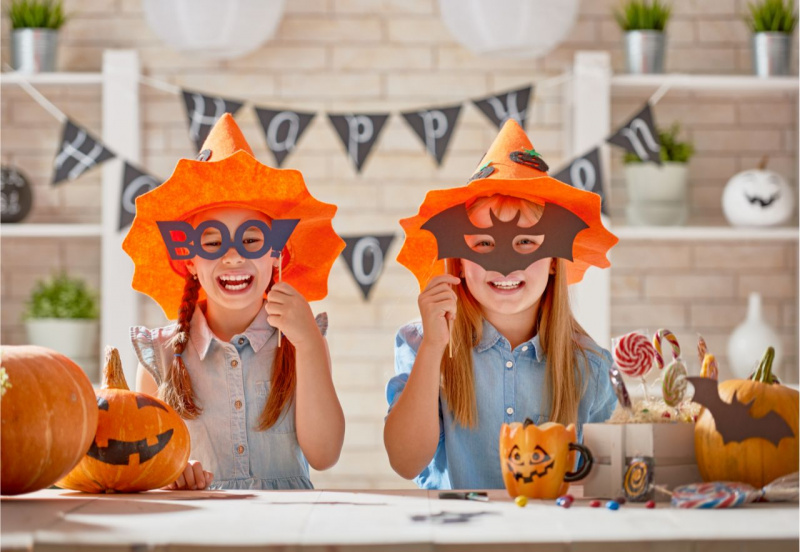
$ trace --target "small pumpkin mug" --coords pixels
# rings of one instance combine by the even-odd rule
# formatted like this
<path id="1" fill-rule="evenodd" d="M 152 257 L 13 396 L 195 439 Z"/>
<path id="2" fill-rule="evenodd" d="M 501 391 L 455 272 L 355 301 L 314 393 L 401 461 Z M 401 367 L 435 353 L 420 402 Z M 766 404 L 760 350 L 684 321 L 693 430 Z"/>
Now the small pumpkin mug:
<path id="1" fill-rule="evenodd" d="M 523 423 L 516 422 L 502 425 L 499 440 L 499 453 L 504 483 L 509 494 L 513 498 L 522 495 L 528 498 L 543 499 L 553 499 L 566 493 L 570 483 L 583 479 L 589 474 L 593 462 L 593 458 L 589 449 L 578 443 L 574 423 L 567 426 L 549 421 L 537 427 L 529 418 Z M 583 465 L 576 472 L 568 472 L 576 463 L 576 453 L 583 456 Z"/>

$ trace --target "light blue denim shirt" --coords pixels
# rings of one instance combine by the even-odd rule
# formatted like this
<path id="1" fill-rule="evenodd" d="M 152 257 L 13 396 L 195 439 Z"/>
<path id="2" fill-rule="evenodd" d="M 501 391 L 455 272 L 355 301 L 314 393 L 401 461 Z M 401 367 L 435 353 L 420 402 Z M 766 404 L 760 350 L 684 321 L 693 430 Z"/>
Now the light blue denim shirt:
<path id="1" fill-rule="evenodd" d="M 544 401 L 543 391 L 546 374 L 545 358 L 540 345 L 538 335 L 512 349 L 509 342 L 488 321 L 484 320 L 482 339 L 473 350 L 473 365 L 477 407 L 477 422 L 475 428 L 469 429 L 456 423 L 443 395 L 440 392 L 439 409 L 440 434 L 438 446 L 432 461 L 414 480 L 421 489 L 504 489 L 499 458 L 499 434 L 502 423 L 521 422 L 528 418 L 538 425 L 549 420 L 549 407 Z M 608 419 L 615 408 L 616 398 L 607 372 L 612 362 L 610 353 L 588 340 L 583 344 L 593 346 L 600 354 L 587 349 L 589 368 L 583 375 L 585 390 L 579 404 L 577 428 L 579 439 L 582 439 L 582 423 L 602 422 Z M 395 344 L 395 375 L 388 383 L 386 392 L 390 412 L 405 387 L 422 340 L 422 327 L 420 321 L 402 327 L 397 334 Z"/>
<path id="2" fill-rule="evenodd" d="M 190 340 L 182 355 L 191 379 L 196 401 L 203 411 L 196 419 L 186 421 L 191 439 L 191 459 L 200 461 L 205 469 L 215 474 L 211 489 L 311 489 L 308 465 L 298 443 L 295 427 L 295 408 L 293 402 L 274 425 L 266 431 L 257 430 L 259 416 L 265 406 L 271 385 L 272 365 L 278 341 L 277 331 L 267 321 L 266 311 L 262 309 L 247 329 L 227 342 L 218 339 L 209 328 L 202 307 L 197 305 L 190 326 Z M 151 330 L 140 326 L 131 328 L 132 343 L 141 364 L 160 385 L 173 358 L 172 347 L 167 343 L 175 335 L 177 324 Z M 323 314 L 316 318 L 324 336 L 327 324 Z"/>

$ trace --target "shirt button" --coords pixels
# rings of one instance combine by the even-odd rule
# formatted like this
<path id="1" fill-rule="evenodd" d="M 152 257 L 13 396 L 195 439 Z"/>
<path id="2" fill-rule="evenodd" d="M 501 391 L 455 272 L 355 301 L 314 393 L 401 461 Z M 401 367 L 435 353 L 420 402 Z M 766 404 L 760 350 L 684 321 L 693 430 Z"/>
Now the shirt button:
<path id="1" fill-rule="evenodd" d="M 237 360 L 233 360 L 231 363 L 231 366 L 235 368 L 236 367 L 238 366 L 238 362 Z"/>
<path id="2" fill-rule="evenodd" d="M 528 350 L 529 347 L 526 345 L 527 346 L 523 346 L 522 349 L 523 352 Z"/>
<path id="3" fill-rule="evenodd" d="M 244 446 L 240 445 L 239 445 L 237 449 L 237 451 L 239 454 L 243 454 L 244 450 Z"/>
<path id="4" fill-rule="evenodd" d="M 235 403 L 235 408 L 237 409 L 241 409 L 242 405 L 242 401 L 240 400 L 236 400 Z"/>
<path id="5" fill-rule="evenodd" d="M 243 345 L 245 343 L 245 339 L 244 338 L 240 338 L 238 341 L 239 346 L 240 345 Z"/>
<path id="6" fill-rule="evenodd" d="M 508 407 L 506 410 L 506 412 L 508 415 L 512 415 L 514 413 L 514 409 L 512 407 Z"/>
<path id="7" fill-rule="evenodd" d="M 513 366 L 513 362 L 511 361 L 507 361 L 505 365 L 508 368 L 512 368 Z"/>

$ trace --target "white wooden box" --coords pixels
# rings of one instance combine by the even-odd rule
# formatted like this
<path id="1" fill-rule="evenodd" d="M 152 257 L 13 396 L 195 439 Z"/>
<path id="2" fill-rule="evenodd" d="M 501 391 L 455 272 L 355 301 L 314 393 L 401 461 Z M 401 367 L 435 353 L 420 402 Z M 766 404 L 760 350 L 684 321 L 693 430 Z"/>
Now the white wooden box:
<path id="1" fill-rule="evenodd" d="M 594 457 L 594 464 L 589 475 L 582 481 L 584 497 L 614 498 L 622 495 L 622 483 L 627 464 L 634 456 L 651 456 L 654 461 L 654 484 L 665 486 L 670 489 L 680 485 L 702 481 L 696 462 L 694 446 L 694 423 L 628 424 L 592 423 L 583 425 L 583 444 L 588 447 Z M 654 499 L 660 501 L 669 500 L 669 495 L 655 492 Z"/>

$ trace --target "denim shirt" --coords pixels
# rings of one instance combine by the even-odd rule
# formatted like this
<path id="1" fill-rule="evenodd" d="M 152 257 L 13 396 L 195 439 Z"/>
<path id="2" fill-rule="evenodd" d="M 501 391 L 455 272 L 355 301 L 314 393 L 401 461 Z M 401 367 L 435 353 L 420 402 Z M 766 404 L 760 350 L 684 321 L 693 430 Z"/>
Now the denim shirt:
<path id="1" fill-rule="evenodd" d="M 244 333 L 234 335 L 228 343 L 218 339 L 209 328 L 202 307 L 197 305 L 190 324 L 190 338 L 182 356 L 190 376 L 196 402 L 203 412 L 193 420 L 185 419 L 191 438 L 191 459 L 200 461 L 205 469 L 215 474 L 211 489 L 311 489 L 308 464 L 298 443 L 295 427 L 295 407 L 293 401 L 274 425 L 265 431 L 257 430 L 258 420 L 267 400 L 271 386 L 272 366 L 278 341 L 277 330 L 268 324 L 266 310 L 262 309 Z M 152 330 L 140 326 L 131 328 L 132 343 L 140 363 L 153 377 L 157 384 L 161 383 L 173 358 L 173 351 L 169 341 L 176 333 L 177 323 Z M 317 316 L 317 323 L 324 335 L 327 324 L 325 314 Z"/>
<path id="2" fill-rule="evenodd" d="M 439 443 L 432 461 L 414 480 L 421 489 L 504 489 L 499 458 L 499 434 L 502 423 L 522 422 L 529 417 L 536 425 L 549 421 L 549 406 L 544 402 L 543 391 L 546 381 L 546 366 L 538 335 L 512 349 L 509 342 L 485 319 L 481 341 L 473 350 L 473 366 L 478 420 L 472 430 L 456 423 L 441 391 L 439 402 Z M 579 404 L 577 429 L 578 439 L 582 440 L 582 423 L 607 421 L 615 407 L 616 398 L 607 373 L 612 361 L 609 352 L 588 340 L 582 345 L 594 347 L 599 353 L 586 349 L 589 366 L 583 373 L 584 391 Z M 395 376 L 388 381 L 386 392 L 390 412 L 405 387 L 422 340 L 422 323 L 416 322 L 402 327 L 397 334 L 395 344 Z M 582 355 L 578 355 L 579 363 L 583 367 Z"/>

